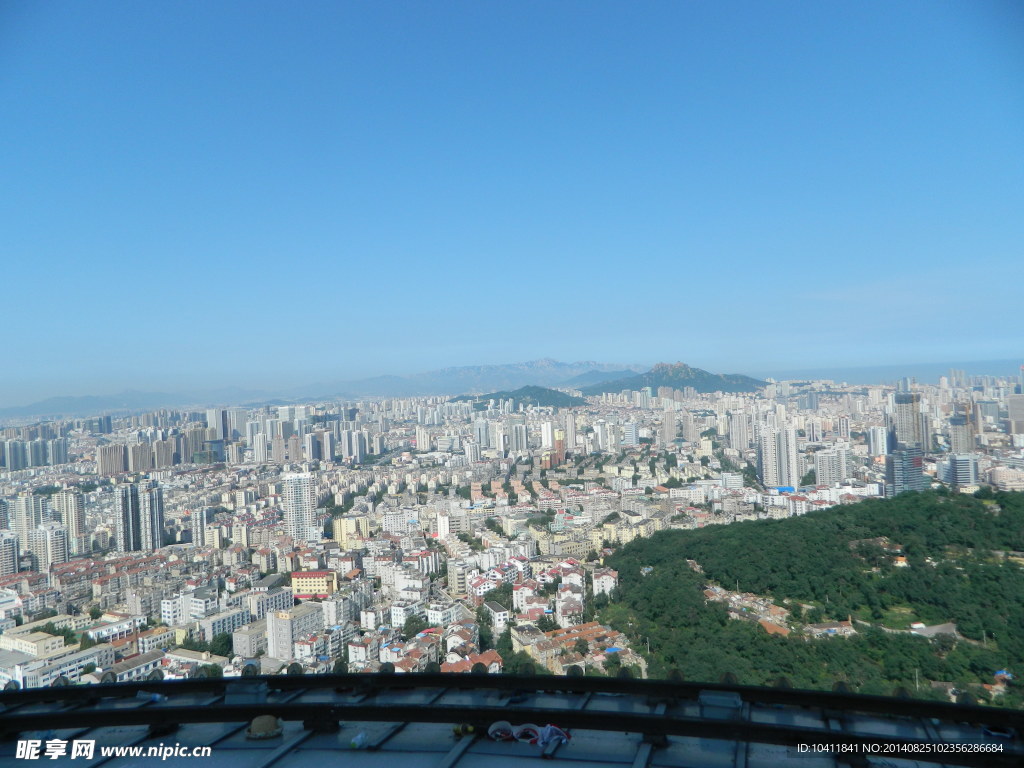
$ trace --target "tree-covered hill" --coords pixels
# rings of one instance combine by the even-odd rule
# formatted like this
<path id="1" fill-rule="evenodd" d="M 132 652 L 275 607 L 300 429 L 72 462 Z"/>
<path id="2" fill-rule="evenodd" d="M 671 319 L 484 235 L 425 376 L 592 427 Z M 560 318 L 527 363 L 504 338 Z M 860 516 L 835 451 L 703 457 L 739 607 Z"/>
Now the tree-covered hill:
<path id="1" fill-rule="evenodd" d="M 592 395 L 625 390 L 639 390 L 645 387 L 652 387 L 655 391 L 660 387 L 669 387 L 680 390 L 692 386 L 697 392 L 753 392 L 764 386 L 765 382 L 740 374 L 716 374 L 681 363 L 659 363 L 645 373 L 633 375 L 618 379 L 602 381 L 582 388 L 584 395 Z"/>
<path id="2" fill-rule="evenodd" d="M 567 408 L 586 404 L 584 399 L 560 391 L 538 386 L 526 386 L 512 391 L 502 391 L 479 395 L 463 395 L 453 398 L 453 401 L 472 401 L 478 404 L 484 404 L 490 400 L 503 400 L 512 399 L 516 408 L 521 404 L 530 406 Z"/>
<path id="3" fill-rule="evenodd" d="M 840 679 L 861 692 L 888 693 L 900 685 L 919 695 L 932 695 L 930 681 L 952 682 L 963 688 L 993 681 L 993 673 L 1003 668 L 1024 674 L 1024 571 L 1010 553 L 1024 550 L 1024 494 L 997 494 L 990 500 L 928 492 L 865 502 L 780 521 L 759 521 L 687 531 L 668 531 L 627 545 L 607 562 L 620 572 L 617 599 L 603 611 L 602 618 L 640 642 L 650 641 L 653 675 L 677 669 L 690 680 L 718 680 L 727 672 L 748 684 L 770 684 L 783 675 L 798 687 L 829 688 Z M 794 612 L 790 637 L 771 636 L 755 622 L 730 620 L 722 604 L 706 603 L 702 590 L 709 581 L 733 589 L 769 596 Z M 806 639 L 801 632 L 804 621 L 845 620 L 849 616 L 875 625 L 855 624 L 858 634 L 851 638 Z M 963 638 L 944 636 L 931 641 L 905 632 L 889 633 L 878 627 L 899 628 L 911 619 L 929 624 L 955 622 Z M 1021 698 L 1013 686 L 999 704 L 1019 705 Z M 894 562 L 900 550 L 908 560 L 905 568 Z M 705 571 L 699 575 L 685 560 L 695 560 Z M 814 606 L 805 616 L 801 603 Z"/>

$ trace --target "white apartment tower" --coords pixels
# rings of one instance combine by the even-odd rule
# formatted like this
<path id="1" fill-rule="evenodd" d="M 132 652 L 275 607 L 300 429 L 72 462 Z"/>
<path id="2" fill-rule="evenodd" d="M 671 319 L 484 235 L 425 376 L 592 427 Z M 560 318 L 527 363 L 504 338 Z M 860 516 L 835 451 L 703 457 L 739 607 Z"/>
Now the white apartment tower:
<path id="1" fill-rule="evenodd" d="M 796 487 L 800 479 L 799 455 L 796 446 L 796 430 L 788 427 L 780 429 L 772 429 L 764 430 L 759 439 L 758 454 L 760 473 L 762 481 L 766 487 Z"/>
<path id="2" fill-rule="evenodd" d="M 283 476 L 282 508 L 286 532 L 294 539 L 309 542 L 319 541 L 321 536 L 315 525 L 315 509 L 316 505 L 312 477 L 309 473 L 294 473 Z"/>

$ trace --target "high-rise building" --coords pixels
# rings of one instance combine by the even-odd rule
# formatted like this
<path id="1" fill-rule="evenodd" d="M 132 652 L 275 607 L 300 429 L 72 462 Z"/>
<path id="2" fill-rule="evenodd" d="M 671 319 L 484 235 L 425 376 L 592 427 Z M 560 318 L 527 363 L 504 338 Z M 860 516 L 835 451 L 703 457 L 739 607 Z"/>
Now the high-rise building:
<path id="1" fill-rule="evenodd" d="M 84 494 L 76 490 L 64 490 L 56 493 L 51 497 L 54 511 L 59 515 L 61 521 L 67 530 L 69 549 L 72 554 L 82 554 L 88 551 L 88 539 L 85 524 Z"/>
<path id="2" fill-rule="evenodd" d="M 1024 434 L 1024 394 L 1011 394 L 1006 397 L 1008 416 L 1008 431 L 1012 434 Z"/>
<path id="3" fill-rule="evenodd" d="M 946 482 L 959 486 L 968 486 L 975 485 L 978 481 L 978 463 L 976 457 L 972 455 L 961 454 L 959 455 L 951 455 L 948 460 Z"/>
<path id="4" fill-rule="evenodd" d="M 27 550 L 32 554 L 33 564 L 36 570 L 42 573 L 47 573 L 54 564 L 66 563 L 69 559 L 67 530 L 62 524 L 54 522 L 47 522 L 30 532 Z"/>
<path id="5" fill-rule="evenodd" d="M 426 452 L 430 451 L 431 445 L 429 431 L 423 426 L 417 426 L 415 430 L 416 450 L 422 452 Z"/>
<path id="6" fill-rule="evenodd" d="M 283 479 L 282 506 L 285 529 L 289 536 L 298 541 L 315 542 L 320 540 L 321 532 L 315 527 L 315 511 L 316 503 L 312 477 L 309 473 L 295 473 L 285 475 Z"/>
<path id="7" fill-rule="evenodd" d="M 11 528 L 17 535 L 22 550 L 27 550 L 30 532 L 45 522 L 49 522 L 50 503 L 47 497 L 29 492 L 22 492 L 10 502 L 8 512 Z"/>
<path id="8" fill-rule="evenodd" d="M 975 448 L 975 439 L 972 425 L 968 417 L 962 416 L 952 416 L 949 421 L 949 427 L 950 449 L 953 454 L 966 454 L 972 452 Z"/>
<path id="9" fill-rule="evenodd" d="M 474 440 L 482 450 L 490 446 L 489 439 L 490 432 L 488 422 L 482 419 L 474 420 L 473 427 L 473 432 Z"/>
<path id="10" fill-rule="evenodd" d="M 143 551 L 147 552 L 156 550 L 163 545 L 164 510 L 162 489 L 158 486 L 141 487 L 135 483 L 120 487 L 118 501 L 117 550 L 123 552 Z"/>
<path id="11" fill-rule="evenodd" d="M 830 449 L 819 451 L 815 454 L 815 471 L 817 484 L 830 486 L 840 483 L 849 476 L 850 466 L 850 454 L 848 446 L 839 444 Z"/>
<path id="12" fill-rule="evenodd" d="M 574 453 L 576 444 L 577 430 L 575 415 L 571 411 L 565 414 L 565 440 L 567 453 Z"/>
<path id="13" fill-rule="evenodd" d="M 868 452 L 873 457 L 883 456 L 887 454 L 889 450 L 888 441 L 888 432 L 884 427 L 876 426 L 868 428 Z"/>
<path id="14" fill-rule="evenodd" d="M 625 423 L 622 427 L 622 433 L 621 442 L 622 446 L 626 446 L 631 447 L 639 445 L 639 432 L 637 422 L 630 421 Z"/>
<path id="15" fill-rule="evenodd" d="M 901 446 L 886 456 L 886 479 L 885 496 L 891 497 L 907 491 L 917 491 L 926 490 L 930 485 L 929 480 L 923 471 L 923 452 L 919 446 Z"/>
<path id="16" fill-rule="evenodd" d="M 526 424 L 520 423 L 512 424 L 510 435 L 510 451 L 517 454 L 526 453 L 529 449 L 528 432 Z"/>
<path id="17" fill-rule="evenodd" d="M 747 414 L 742 412 L 729 413 L 729 441 L 732 448 L 742 452 L 748 450 L 750 446 L 750 436 L 749 419 Z"/>
<path id="18" fill-rule="evenodd" d="M 0 577 L 12 575 L 19 572 L 19 567 L 20 547 L 18 537 L 13 531 L 7 530 L 0 530 Z"/>
<path id="19" fill-rule="evenodd" d="M 134 473 L 147 472 L 153 468 L 153 454 L 151 444 L 144 442 L 129 446 L 128 453 L 128 465 L 129 471 Z"/>
<path id="20" fill-rule="evenodd" d="M 758 457 L 761 481 L 767 487 L 796 487 L 801 479 L 799 456 L 796 445 L 796 429 L 786 427 L 779 429 L 765 429 L 759 438 Z"/>
<path id="21" fill-rule="evenodd" d="M 890 430 L 889 445 L 891 451 L 901 444 L 910 447 L 916 446 L 926 450 L 929 446 L 926 438 L 927 428 L 927 419 L 921 410 L 921 394 L 906 392 L 898 392 L 894 394 L 892 410 L 890 414 Z"/>
<path id="22" fill-rule="evenodd" d="M 229 432 L 228 423 L 228 412 L 226 409 L 217 408 L 207 410 L 206 415 L 206 423 L 208 428 L 214 430 L 213 436 L 208 439 L 220 440 L 224 440 L 228 439 Z"/>
<path id="23" fill-rule="evenodd" d="M 127 471 L 127 463 L 126 446 L 122 444 L 100 445 L 97 450 L 97 473 L 101 476 L 112 476 L 121 474 Z"/>
<path id="24" fill-rule="evenodd" d="M 541 424 L 541 449 L 551 449 L 554 445 L 554 427 L 553 423 L 549 421 L 546 421 Z"/>
<path id="25" fill-rule="evenodd" d="M 7 440 L 4 445 L 5 466 L 10 471 L 17 471 L 29 467 L 29 457 L 26 445 L 23 441 L 17 440 Z"/>

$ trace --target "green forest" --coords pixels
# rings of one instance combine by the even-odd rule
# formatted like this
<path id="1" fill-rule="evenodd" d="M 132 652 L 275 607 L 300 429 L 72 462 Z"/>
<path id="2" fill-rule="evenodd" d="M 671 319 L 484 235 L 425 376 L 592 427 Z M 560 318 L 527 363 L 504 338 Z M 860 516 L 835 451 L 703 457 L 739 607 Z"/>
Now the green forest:
<path id="1" fill-rule="evenodd" d="M 1024 493 L 997 493 L 981 498 L 942 492 L 909 493 L 889 500 L 874 499 L 779 521 L 751 521 L 690 531 L 666 531 L 628 545 L 607 559 L 606 564 L 618 570 L 620 583 L 612 602 L 601 611 L 601 620 L 628 634 L 638 649 L 650 644 L 650 676 L 663 677 L 677 672 L 690 681 L 717 681 L 730 674 L 741 684 L 774 685 L 782 676 L 797 688 L 831 689 L 840 681 L 853 691 L 885 695 L 903 687 L 913 696 L 940 699 L 946 695 L 930 685 L 934 681 L 950 683 L 984 701 L 989 694 L 980 685 L 992 683 L 995 670 L 1024 674 L 1024 572 L 1015 554 L 1024 552 Z M 755 622 L 730 620 L 723 604 L 706 602 L 702 590 L 709 583 L 766 596 L 792 612 L 790 637 L 770 635 Z M 846 620 L 857 620 L 855 637 L 809 639 L 800 631 L 805 623 Z M 940 636 L 931 640 L 904 632 L 892 633 L 879 628 L 906 629 L 913 620 L 929 624 L 955 622 L 962 637 Z M 1019 682 L 1013 681 L 994 704 L 1020 707 L 1024 702 Z M 696 573 L 685 560 L 697 561 L 705 573 Z M 896 567 L 895 555 L 905 555 L 907 567 Z"/>

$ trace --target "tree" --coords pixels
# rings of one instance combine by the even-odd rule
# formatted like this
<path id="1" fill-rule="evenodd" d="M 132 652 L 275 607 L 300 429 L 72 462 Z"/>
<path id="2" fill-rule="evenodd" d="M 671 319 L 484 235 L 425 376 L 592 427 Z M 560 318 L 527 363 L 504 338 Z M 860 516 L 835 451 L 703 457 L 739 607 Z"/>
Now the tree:
<path id="1" fill-rule="evenodd" d="M 215 655 L 229 657 L 233 654 L 232 638 L 229 633 L 221 633 L 214 636 L 209 644 L 210 652 Z"/>
<path id="2" fill-rule="evenodd" d="M 801 486 L 810 486 L 816 484 L 816 471 L 813 469 L 811 469 L 801 478 L 800 483 Z"/>
<path id="3" fill-rule="evenodd" d="M 102 609 L 97 606 L 94 606 L 89 609 L 89 615 L 92 620 L 99 620 L 103 613 Z"/>
<path id="4" fill-rule="evenodd" d="M 586 656 L 589 651 L 589 644 L 584 638 L 580 638 L 576 640 L 574 645 L 574 649 L 576 653 L 582 656 Z"/>
<path id="5" fill-rule="evenodd" d="M 536 623 L 537 628 L 542 632 L 547 632 L 557 630 L 558 626 L 553 618 L 545 614 L 540 617 Z"/>
<path id="6" fill-rule="evenodd" d="M 421 632 L 429 626 L 426 620 L 422 617 L 418 615 L 413 615 L 406 620 L 403 627 L 403 635 L 406 640 L 410 639 Z"/>
<path id="7" fill-rule="evenodd" d="M 213 664 L 205 664 L 200 667 L 201 671 L 205 673 L 203 676 L 210 678 L 223 678 L 223 670 L 219 665 Z"/>

